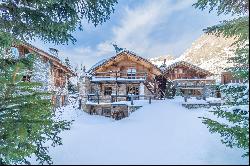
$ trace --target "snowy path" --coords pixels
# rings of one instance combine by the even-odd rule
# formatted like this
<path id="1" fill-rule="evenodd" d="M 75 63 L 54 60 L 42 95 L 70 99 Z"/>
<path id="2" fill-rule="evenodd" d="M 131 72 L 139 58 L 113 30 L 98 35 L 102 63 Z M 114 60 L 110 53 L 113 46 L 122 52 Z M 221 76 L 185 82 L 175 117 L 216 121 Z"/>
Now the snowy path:
<path id="1" fill-rule="evenodd" d="M 63 145 L 52 149 L 50 153 L 54 161 L 54 164 L 248 164 L 248 159 L 241 158 L 242 151 L 228 148 L 221 144 L 218 135 L 210 134 L 206 126 L 201 123 L 201 119 L 196 118 L 208 113 L 203 110 L 187 110 L 180 105 L 180 101 L 176 100 L 170 100 L 166 101 L 155 101 L 150 105 L 146 105 L 141 109 L 135 112 L 128 118 L 118 121 L 103 117 L 97 116 L 91 116 L 78 110 L 73 110 L 65 107 L 64 114 L 72 116 L 75 121 L 70 131 L 66 131 L 62 133 L 63 141 Z"/>

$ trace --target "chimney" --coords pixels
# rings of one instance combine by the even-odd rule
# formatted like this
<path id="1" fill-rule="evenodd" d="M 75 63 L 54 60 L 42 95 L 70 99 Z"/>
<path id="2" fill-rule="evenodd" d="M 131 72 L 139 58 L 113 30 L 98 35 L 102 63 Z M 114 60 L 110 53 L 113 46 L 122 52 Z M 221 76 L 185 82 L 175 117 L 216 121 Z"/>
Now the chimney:
<path id="1" fill-rule="evenodd" d="M 164 59 L 164 66 L 166 63 L 166 59 Z"/>

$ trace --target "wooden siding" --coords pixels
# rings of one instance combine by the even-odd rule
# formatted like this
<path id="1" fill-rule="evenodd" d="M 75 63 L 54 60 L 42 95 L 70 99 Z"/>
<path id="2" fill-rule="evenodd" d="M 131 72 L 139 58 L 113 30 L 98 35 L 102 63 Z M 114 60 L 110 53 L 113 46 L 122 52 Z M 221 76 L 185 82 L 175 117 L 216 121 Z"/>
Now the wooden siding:
<path id="1" fill-rule="evenodd" d="M 97 72 L 116 71 L 125 71 L 129 68 L 131 68 L 135 67 L 137 71 L 147 71 L 149 75 L 160 75 L 162 74 L 159 68 L 158 68 L 154 65 L 145 59 L 134 54 L 126 51 L 124 51 L 111 58 L 101 65 L 96 67 L 93 72 Z"/>
<path id="2" fill-rule="evenodd" d="M 165 77 L 166 77 L 171 80 L 180 79 L 188 79 L 201 78 L 205 78 L 209 75 L 207 74 L 206 74 L 195 69 L 181 64 L 178 65 L 170 69 L 164 73 Z"/>
<path id="3" fill-rule="evenodd" d="M 231 72 L 223 72 L 221 75 L 221 82 L 222 84 L 235 83 L 240 83 L 244 81 L 245 80 L 241 79 L 235 78 Z"/>
<path id="4" fill-rule="evenodd" d="M 155 70 L 155 66 L 148 64 L 135 58 L 135 57 L 124 54 L 123 55 L 116 58 L 112 61 L 108 62 L 108 63 L 97 68 L 94 73 L 106 72 L 115 71 L 123 73 L 125 73 L 130 69 L 136 69 L 136 72 L 139 73 L 146 73 L 147 75 L 147 79 L 152 80 L 154 79 L 156 75 L 160 75 L 162 73 L 156 69 Z"/>

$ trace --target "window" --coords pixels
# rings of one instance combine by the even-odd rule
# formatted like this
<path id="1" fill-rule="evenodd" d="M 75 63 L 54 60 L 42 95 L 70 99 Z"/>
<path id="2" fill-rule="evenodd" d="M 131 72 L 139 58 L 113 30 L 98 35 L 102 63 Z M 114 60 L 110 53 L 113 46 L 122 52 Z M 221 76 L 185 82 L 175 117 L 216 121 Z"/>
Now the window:
<path id="1" fill-rule="evenodd" d="M 135 79 L 136 77 L 136 69 L 134 68 L 129 68 L 127 71 L 128 80 L 129 79 Z"/>
<path id="2" fill-rule="evenodd" d="M 27 75 L 25 76 L 23 76 L 22 81 L 25 82 L 30 82 L 30 80 L 31 76 Z"/>
<path id="3" fill-rule="evenodd" d="M 111 95 L 112 93 L 112 87 L 104 87 L 104 95 Z"/>
<path id="4" fill-rule="evenodd" d="M 139 95 L 139 86 L 129 86 L 127 89 L 127 94 Z"/>

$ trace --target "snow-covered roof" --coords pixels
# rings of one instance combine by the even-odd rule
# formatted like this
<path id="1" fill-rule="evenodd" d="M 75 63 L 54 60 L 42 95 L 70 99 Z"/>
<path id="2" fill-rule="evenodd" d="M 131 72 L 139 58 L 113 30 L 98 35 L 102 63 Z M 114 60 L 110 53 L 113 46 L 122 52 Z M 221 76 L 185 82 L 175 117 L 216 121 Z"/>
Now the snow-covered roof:
<path id="1" fill-rule="evenodd" d="M 127 55 L 135 57 L 142 61 L 147 63 L 154 67 L 157 70 L 161 73 L 161 70 L 155 65 L 148 60 L 144 58 L 143 58 L 135 53 L 131 51 L 127 50 L 124 50 L 118 53 L 114 56 L 108 59 L 104 59 L 100 61 L 93 66 L 92 66 L 88 72 L 89 73 L 91 73 L 98 69 L 100 67 L 121 56 L 125 54 L 124 53 Z"/>
<path id="2" fill-rule="evenodd" d="M 108 60 L 106 59 L 102 59 L 102 60 L 98 62 L 94 65 L 88 70 L 88 73 L 90 73 L 96 68 L 99 66 L 100 66 L 106 62 Z"/>
<path id="3" fill-rule="evenodd" d="M 92 77 L 91 81 L 94 82 L 101 82 L 105 81 L 109 82 L 116 81 L 121 82 L 125 81 L 126 82 L 131 82 L 129 81 L 134 82 L 136 81 L 141 82 L 145 81 L 145 79 L 143 78 L 134 79 L 122 78 L 117 78 L 117 79 L 114 77 L 107 78 L 103 77 L 104 78 L 96 77 Z"/>
<path id="4" fill-rule="evenodd" d="M 25 42 L 26 43 L 21 43 L 21 46 L 28 48 L 35 52 L 41 56 L 45 57 L 55 62 L 56 62 L 56 64 L 60 66 L 66 70 L 66 71 L 72 75 L 76 75 L 73 70 L 64 63 L 57 57 L 46 52 L 45 51 L 38 48 L 29 43 Z"/>
<path id="5" fill-rule="evenodd" d="M 187 62 L 185 61 L 180 60 L 176 61 L 172 61 L 172 63 L 166 65 L 166 67 L 163 71 L 163 73 L 165 73 L 170 70 L 179 65 L 183 65 L 194 69 L 206 74 L 210 75 L 214 75 L 212 73 L 208 71 L 197 66 Z"/>

